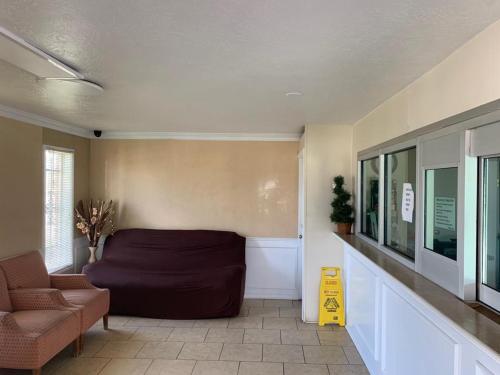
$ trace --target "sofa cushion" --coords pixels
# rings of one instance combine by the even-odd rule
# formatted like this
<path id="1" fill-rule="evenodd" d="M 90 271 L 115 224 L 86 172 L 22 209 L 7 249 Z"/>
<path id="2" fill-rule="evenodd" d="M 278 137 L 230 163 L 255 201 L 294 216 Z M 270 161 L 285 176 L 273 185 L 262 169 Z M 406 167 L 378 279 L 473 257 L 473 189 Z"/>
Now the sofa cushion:
<path id="1" fill-rule="evenodd" d="M 28 288 L 50 288 L 50 281 L 48 273 L 41 255 L 38 251 L 34 251 L 0 261 L 0 267 L 4 271 L 7 283 L 9 289 Z"/>
<path id="2" fill-rule="evenodd" d="M 86 330 L 89 328 L 98 320 L 109 311 L 109 300 L 110 302 L 109 290 L 105 289 L 69 289 L 65 290 L 61 290 L 61 292 L 67 301 L 82 308 L 82 330 Z"/>
<path id="3" fill-rule="evenodd" d="M 10 312 L 13 310 L 7 286 L 7 282 L 4 275 L 3 271 L 0 269 L 0 311 Z"/>

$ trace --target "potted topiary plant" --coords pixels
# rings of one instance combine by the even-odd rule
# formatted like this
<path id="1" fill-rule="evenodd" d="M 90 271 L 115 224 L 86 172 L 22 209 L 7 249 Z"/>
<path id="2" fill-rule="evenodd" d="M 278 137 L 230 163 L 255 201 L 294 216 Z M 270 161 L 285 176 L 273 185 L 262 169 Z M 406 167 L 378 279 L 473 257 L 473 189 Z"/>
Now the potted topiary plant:
<path id="1" fill-rule="evenodd" d="M 347 234 L 351 233 L 351 227 L 354 220 L 353 215 L 353 207 L 349 203 L 351 198 L 351 194 L 343 188 L 344 182 L 344 177 L 340 175 L 333 179 L 334 184 L 333 189 L 333 193 L 336 195 L 331 203 L 333 210 L 330 216 L 331 222 L 336 223 L 337 225 L 337 233 L 343 234 Z"/>

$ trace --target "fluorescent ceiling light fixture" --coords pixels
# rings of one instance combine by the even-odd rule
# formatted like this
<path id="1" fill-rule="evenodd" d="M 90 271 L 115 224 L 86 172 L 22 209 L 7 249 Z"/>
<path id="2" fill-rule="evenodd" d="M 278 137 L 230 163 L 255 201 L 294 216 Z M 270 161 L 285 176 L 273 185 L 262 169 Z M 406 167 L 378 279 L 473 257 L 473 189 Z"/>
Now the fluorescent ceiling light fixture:
<path id="1" fill-rule="evenodd" d="M 302 96 L 303 95 L 302 93 L 297 91 L 298 92 L 287 92 L 285 95 L 288 97 L 298 96 Z"/>
<path id="2" fill-rule="evenodd" d="M 5 61 L 40 78 L 84 79 L 83 75 L 67 65 L 28 42 L 22 38 L 14 34 L 8 30 L 0 26 L 0 59 Z"/>

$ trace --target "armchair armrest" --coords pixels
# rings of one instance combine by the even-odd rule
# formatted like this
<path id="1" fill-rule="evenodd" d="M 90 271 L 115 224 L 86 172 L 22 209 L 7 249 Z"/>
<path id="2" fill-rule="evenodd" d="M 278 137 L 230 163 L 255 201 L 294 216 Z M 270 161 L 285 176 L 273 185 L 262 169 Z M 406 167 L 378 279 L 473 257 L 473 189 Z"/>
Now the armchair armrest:
<path id="1" fill-rule="evenodd" d="M 9 312 L 0 311 L 0 334 L 1 332 L 8 333 L 13 333 L 24 334 L 24 332 L 19 326 L 15 320 L 12 317 L 11 313 Z"/>
<path id="2" fill-rule="evenodd" d="M 63 296 L 59 290 L 55 289 L 48 289 L 36 288 L 30 289 L 25 289 L 10 290 L 9 294 L 14 310 L 78 310 L 78 307 L 68 302 Z"/>
<path id="3" fill-rule="evenodd" d="M 95 286 L 93 286 L 85 275 L 81 274 L 51 274 L 50 277 L 51 287 L 57 289 L 63 290 L 72 289 L 95 289 Z"/>

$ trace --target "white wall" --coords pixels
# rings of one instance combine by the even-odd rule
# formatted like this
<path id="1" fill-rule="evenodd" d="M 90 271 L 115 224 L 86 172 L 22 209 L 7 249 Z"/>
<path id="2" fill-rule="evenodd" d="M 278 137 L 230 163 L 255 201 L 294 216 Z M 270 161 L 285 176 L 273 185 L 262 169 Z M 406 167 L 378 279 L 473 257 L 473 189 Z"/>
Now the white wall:
<path id="1" fill-rule="evenodd" d="M 500 20 L 487 28 L 454 52 L 439 64 L 407 87 L 387 100 L 355 124 L 354 129 L 353 149 L 354 155 L 359 151 L 425 126 L 500 99 L 500 49 L 497 44 L 500 39 Z"/>
<path id="2" fill-rule="evenodd" d="M 329 218 L 331 212 L 332 188 L 333 177 L 337 175 L 344 175 L 346 183 L 346 189 L 352 191 L 351 151 L 352 147 L 352 127 L 341 125 L 307 125 L 305 129 L 304 141 L 305 183 L 305 215 L 303 281 L 303 297 L 304 320 L 308 322 L 318 322 L 318 316 L 320 269 L 324 266 L 343 266 L 343 251 L 341 242 L 334 237 L 332 233 L 334 227 Z"/>

